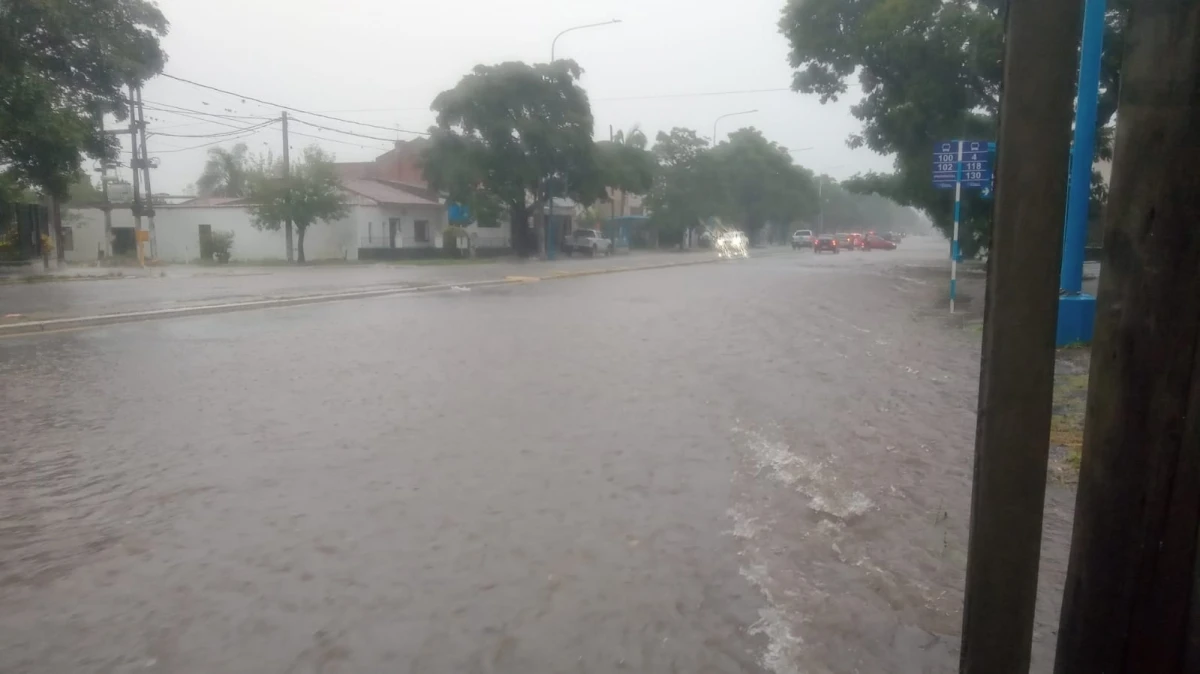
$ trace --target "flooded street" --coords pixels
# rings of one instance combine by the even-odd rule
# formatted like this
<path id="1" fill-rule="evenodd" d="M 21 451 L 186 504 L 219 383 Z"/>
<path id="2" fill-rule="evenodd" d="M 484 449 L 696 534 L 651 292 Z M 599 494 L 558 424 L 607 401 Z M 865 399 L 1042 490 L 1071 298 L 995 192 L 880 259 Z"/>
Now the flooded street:
<path id="1" fill-rule="evenodd" d="M 611 672 L 937 673 L 957 671 L 977 389 L 979 335 L 935 316 L 931 283 L 904 270 L 945 258 L 946 242 L 913 240 L 892 253 L 780 254 L 724 263 L 122 325 L 0 340 L 0 671 L 7 673 Z M 1073 493 L 1049 487 L 1034 672 L 1050 671 Z"/>

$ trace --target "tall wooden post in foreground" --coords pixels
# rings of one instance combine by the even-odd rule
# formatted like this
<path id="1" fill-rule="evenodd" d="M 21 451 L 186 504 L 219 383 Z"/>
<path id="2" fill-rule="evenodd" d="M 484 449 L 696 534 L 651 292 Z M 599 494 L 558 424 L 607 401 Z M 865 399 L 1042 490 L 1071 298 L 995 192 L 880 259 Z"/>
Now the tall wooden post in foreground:
<path id="1" fill-rule="evenodd" d="M 1104 258 L 1099 288 L 1080 485 L 1056 660 L 1057 674 L 1194 674 L 1200 671 L 1200 350 L 1200 0 L 1135 0 L 1125 38 L 1114 167 L 1105 220 Z"/>
<path id="2" fill-rule="evenodd" d="M 1055 337 L 1071 123 L 1082 5 L 1081 0 L 1011 0 L 1008 5 L 1004 74 L 997 153 L 995 205 L 988 273 L 960 672 L 971 674 L 1022 674 L 1028 671 L 1038 572 L 1055 357 Z"/>

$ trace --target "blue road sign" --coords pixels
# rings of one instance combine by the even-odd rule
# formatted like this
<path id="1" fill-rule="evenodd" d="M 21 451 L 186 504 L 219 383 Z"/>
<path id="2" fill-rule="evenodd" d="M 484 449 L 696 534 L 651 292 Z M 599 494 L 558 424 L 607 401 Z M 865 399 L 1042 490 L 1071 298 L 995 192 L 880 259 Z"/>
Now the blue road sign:
<path id="1" fill-rule="evenodd" d="M 935 144 L 932 159 L 932 181 L 936 189 L 952 189 L 958 184 L 965 188 L 973 188 L 977 189 L 990 188 L 992 184 L 992 154 L 994 150 L 994 144 L 987 141 L 944 141 Z"/>

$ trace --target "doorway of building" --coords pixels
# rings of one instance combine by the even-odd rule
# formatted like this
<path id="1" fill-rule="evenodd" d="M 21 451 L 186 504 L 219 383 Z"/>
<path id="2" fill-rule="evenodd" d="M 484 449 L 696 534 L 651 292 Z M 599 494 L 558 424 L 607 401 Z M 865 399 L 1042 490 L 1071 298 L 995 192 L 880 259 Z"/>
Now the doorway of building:
<path id="1" fill-rule="evenodd" d="M 396 243 L 399 227 L 400 229 L 400 219 L 396 218 L 391 218 L 389 221 L 389 248 L 397 248 Z"/>
<path id="2" fill-rule="evenodd" d="M 113 237 L 112 248 L 114 256 L 131 256 L 136 254 L 136 242 L 135 231 L 133 227 L 112 227 L 112 234 Z"/>
<path id="3" fill-rule="evenodd" d="M 213 241 L 211 224 L 201 224 L 198 226 L 199 242 L 199 256 L 201 261 L 208 261 L 212 260 L 213 252 Z"/>

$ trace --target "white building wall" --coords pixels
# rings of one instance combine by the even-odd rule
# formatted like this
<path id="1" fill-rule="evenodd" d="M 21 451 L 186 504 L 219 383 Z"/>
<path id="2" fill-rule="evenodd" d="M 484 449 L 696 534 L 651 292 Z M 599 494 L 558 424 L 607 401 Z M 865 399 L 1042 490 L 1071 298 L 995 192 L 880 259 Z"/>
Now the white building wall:
<path id="1" fill-rule="evenodd" d="M 389 247 L 388 222 L 390 218 L 400 218 L 396 247 L 415 248 L 440 247 L 442 234 L 448 225 L 446 208 L 439 206 L 381 206 L 359 198 L 346 217 L 334 223 L 318 223 L 309 227 L 305 242 L 306 260 L 358 260 L 358 248 Z M 285 239 L 283 231 L 261 231 L 253 227 L 250 214 L 243 207 L 218 207 L 156 206 L 156 237 L 157 257 L 163 261 L 178 263 L 197 261 L 199 256 L 199 224 L 209 224 L 213 231 L 233 231 L 234 239 L 231 256 L 234 260 L 248 262 L 286 259 Z M 65 253 L 68 261 L 83 263 L 96 261 L 104 247 L 104 213 L 98 208 L 68 209 L 64 214 L 64 226 L 72 229 L 73 248 Z M 503 221 L 500 227 L 480 227 L 474 224 L 466 226 L 475 246 L 486 248 L 507 247 L 511 245 L 511 230 L 509 221 Z M 135 226 L 129 208 L 113 207 L 112 222 L 114 228 Z M 429 221 L 429 242 L 416 242 L 415 222 L 422 219 Z M 147 219 L 143 219 L 143 227 L 148 227 Z"/>
<path id="2" fill-rule="evenodd" d="M 158 259 L 179 263 L 197 261 L 199 256 L 199 225 L 209 224 L 214 232 L 229 231 L 234 233 L 231 259 L 248 262 L 287 259 L 284 231 L 261 231 L 253 227 L 250 213 L 241 207 L 212 207 L 156 206 L 155 239 Z M 306 260 L 357 260 L 356 221 L 358 207 L 354 207 L 346 218 L 332 223 L 319 222 L 309 227 L 305 239 Z M 72 228 L 73 248 L 65 253 L 69 262 L 89 262 L 98 259 L 98 251 L 103 250 L 104 218 L 101 209 L 71 209 L 63 224 Z M 112 227 L 134 227 L 134 220 L 131 211 L 114 207 L 112 214 Z M 143 227 L 148 228 L 148 220 L 143 218 Z"/>
<path id="3" fill-rule="evenodd" d="M 389 221 L 394 218 L 399 220 L 396 248 L 420 248 L 439 247 L 442 234 L 446 228 L 447 216 L 444 206 L 421 205 L 397 206 L 393 205 L 381 205 L 370 207 L 360 207 L 357 223 L 359 247 L 366 248 L 390 248 Z M 416 220 L 424 220 L 428 222 L 428 240 L 423 242 L 416 241 Z"/>

